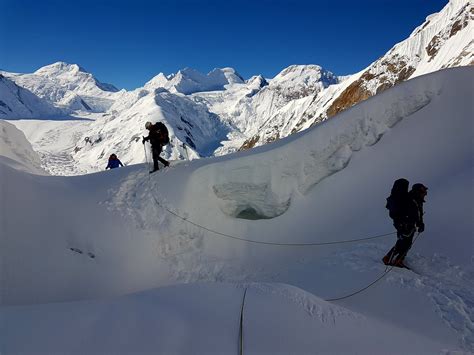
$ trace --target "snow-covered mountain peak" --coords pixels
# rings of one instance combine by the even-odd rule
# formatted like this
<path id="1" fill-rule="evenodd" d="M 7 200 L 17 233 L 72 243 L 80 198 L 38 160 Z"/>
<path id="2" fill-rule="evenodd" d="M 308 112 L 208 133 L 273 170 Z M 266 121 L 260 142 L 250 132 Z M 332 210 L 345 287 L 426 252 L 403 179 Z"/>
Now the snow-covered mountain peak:
<path id="1" fill-rule="evenodd" d="M 77 74 L 78 72 L 89 73 L 85 69 L 76 64 L 71 64 L 59 61 L 52 64 L 44 66 L 34 72 L 34 74 L 45 76 L 54 76 L 61 75 L 65 73 L 69 73 L 73 75 Z"/>
<path id="2" fill-rule="evenodd" d="M 227 84 L 244 83 L 244 79 L 234 70 L 236 69 L 225 67 L 227 68 L 217 68 L 206 74 L 204 74 L 192 68 L 185 68 L 178 71 L 178 73 L 166 76 L 165 74 L 160 73 L 145 84 L 144 88 L 150 90 L 159 87 L 163 87 L 174 93 L 190 94 L 200 92 L 220 90 L 224 90 Z"/>
<path id="3" fill-rule="evenodd" d="M 34 72 L 34 74 L 56 81 L 59 81 L 63 83 L 78 87 L 91 88 L 95 86 L 103 91 L 116 92 L 120 90 L 110 84 L 99 82 L 93 75 L 77 64 L 71 64 L 60 61 L 43 67 Z"/>
<path id="4" fill-rule="evenodd" d="M 242 77 L 234 68 L 226 67 L 224 68 L 216 68 L 211 71 L 208 75 L 210 78 L 214 78 L 217 80 L 222 80 L 222 83 L 226 81 L 230 84 L 238 83 L 242 83 L 246 81 L 242 78 Z"/>
<path id="5" fill-rule="evenodd" d="M 283 86 L 289 89 L 295 86 L 303 86 L 311 88 L 317 86 L 321 86 L 326 87 L 330 85 L 338 83 L 338 78 L 332 72 L 328 71 L 317 65 L 291 65 L 282 71 L 270 81 L 270 86 Z"/>
<path id="6" fill-rule="evenodd" d="M 7 77 L 18 85 L 29 90 L 36 95 L 59 107 L 72 111 L 77 110 L 104 112 L 111 106 L 118 95 L 119 90 L 113 85 L 101 82 L 79 65 L 62 62 L 58 62 L 45 66 L 30 74 L 1 72 Z"/>
<path id="7" fill-rule="evenodd" d="M 249 87 L 253 89 L 257 89 L 262 88 L 270 84 L 268 82 L 262 75 L 256 75 L 247 80 L 246 83 Z"/>

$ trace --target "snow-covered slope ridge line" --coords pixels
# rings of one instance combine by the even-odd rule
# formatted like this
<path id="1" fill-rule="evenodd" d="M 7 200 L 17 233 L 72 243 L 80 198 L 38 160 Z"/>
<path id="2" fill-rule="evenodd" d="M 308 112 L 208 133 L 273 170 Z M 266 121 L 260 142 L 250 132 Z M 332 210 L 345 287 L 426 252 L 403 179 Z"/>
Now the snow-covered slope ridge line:
<path id="1" fill-rule="evenodd" d="M 423 24 L 416 28 L 409 37 L 396 45 L 383 56 L 367 68 L 347 79 L 339 85 L 323 92 L 314 94 L 311 100 L 301 101 L 293 107 L 289 107 L 273 115 L 260 130 L 252 135 L 241 148 L 243 149 L 264 144 L 270 141 L 286 136 L 291 133 L 305 129 L 334 115 L 388 88 L 401 82 L 420 75 L 445 68 L 470 65 L 474 65 L 474 41 L 472 37 L 474 12 L 473 6 L 469 0 L 451 0 L 440 12 L 429 16 Z M 291 121 L 292 131 L 284 129 Z"/>
<path id="2" fill-rule="evenodd" d="M 285 285 L 252 284 L 247 289 L 243 326 L 244 336 L 243 348 L 239 343 L 239 319 L 243 288 L 224 284 L 211 284 L 182 285 L 143 292 L 116 299 L 112 302 L 103 300 L 7 309 L 4 313 L 6 322 L 10 325 L 6 343 L 8 349 L 25 352 L 34 351 L 70 353 L 124 353 L 128 354 L 145 353 L 176 354 L 212 353 L 227 354 L 239 353 L 239 347 L 245 353 L 307 353 L 318 349 L 318 353 L 348 353 L 355 349 L 362 353 L 384 353 L 384 349 L 388 348 L 420 354 L 436 353 L 442 344 L 373 318 L 364 316 L 335 305 L 329 304 L 300 289 Z M 26 329 L 36 329 L 26 342 L 21 341 Z M 288 301 L 288 297 L 303 301 L 309 312 L 294 302 Z M 119 342 L 124 331 L 128 334 L 126 342 Z M 375 333 L 379 341 L 373 341 Z M 127 327 L 133 321 L 134 327 Z"/>

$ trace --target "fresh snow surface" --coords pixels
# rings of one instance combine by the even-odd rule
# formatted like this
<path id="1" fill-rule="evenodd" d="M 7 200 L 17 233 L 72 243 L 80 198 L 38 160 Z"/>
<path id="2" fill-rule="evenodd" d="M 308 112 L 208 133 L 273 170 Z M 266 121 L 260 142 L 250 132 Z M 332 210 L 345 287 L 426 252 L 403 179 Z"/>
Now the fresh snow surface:
<path id="1" fill-rule="evenodd" d="M 243 296 L 247 288 L 243 316 L 243 353 L 300 353 L 457 354 L 474 352 L 474 278 L 472 184 L 473 173 L 472 136 L 474 68 L 460 68 L 440 71 L 405 82 L 350 109 L 324 123 L 263 147 L 222 157 L 180 163 L 150 176 L 144 163 L 77 177 L 33 176 L 0 162 L 2 214 L 0 221 L 0 254 L 2 265 L 0 277 L 0 350 L 5 353 L 235 353 L 239 351 L 239 326 Z M 324 300 L 347 295 L 368 285 L 385 271 L 381 258 L 395 241 L 394 235 L 364 242 L 308 247 L 287 247 L 250 243 L 228 237 L 232 236 L 273 243 L 315 243 L 361 238 L 394 231 L 384 206 L 393 181 L 401 176 L 429 187 L 425 211 L 426 230 L 417 240 L 406 260 L 416 272 L 396 268 L 368 290 L 343 300 L 330 302 Z"/>

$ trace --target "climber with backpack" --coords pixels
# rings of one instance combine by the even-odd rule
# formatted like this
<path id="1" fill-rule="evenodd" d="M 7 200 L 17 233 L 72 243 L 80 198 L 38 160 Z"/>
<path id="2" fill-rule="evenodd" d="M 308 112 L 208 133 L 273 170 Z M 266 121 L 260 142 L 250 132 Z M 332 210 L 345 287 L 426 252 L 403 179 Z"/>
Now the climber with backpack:
<path id="1" fill-rule="evenodd" d="M 157 122 L 155 125 L 150 122 L 146 122 L 145 127 L 149 131 L 149 135 L 147 137 L 143 137 L 142 142 L 144 145 L 147 140 L 151 143 L 152 155 L 154 166 L 153 170 L 149 172 L 152 173 L 159 170 L 158 161 L 160 161 L 166 168 L 171 164 L 160 156 L 163 147 L 169 143 L 169 135 L 167 127 L 161 122 Z"/>
<path id="2" fill-rule="evenodd" d="M 404 263 L 405 258 L 412 245 L 415 232 L 422 233 L 424 230 L 423 213 L 423 207 L 424 199 L 427 194 L 428 188 L 420 183 L 413 184 L 412 190 L 408 192 L 409 184 L 408 180 L 402 178 L 395 181 L 391 190 L 391 194 L 387 199 L 386 207 L 389 211 L 389 215 L 397 231 L 397 242 L 382 259 L 384 264 L 408 268 Z"/>

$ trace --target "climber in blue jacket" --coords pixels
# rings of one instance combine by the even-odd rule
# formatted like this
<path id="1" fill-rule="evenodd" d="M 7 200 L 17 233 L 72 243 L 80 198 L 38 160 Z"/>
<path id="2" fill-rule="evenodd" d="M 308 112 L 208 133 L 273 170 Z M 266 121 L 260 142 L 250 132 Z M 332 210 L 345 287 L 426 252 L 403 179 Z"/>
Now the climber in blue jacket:
<path id="1" fill-rule="evenodd" d="M 121 161 L 117 158 L 116 154 L 111 154 L 108 161 L 108 166 L 107 164 L 106 170 L 110 168 L 111 169 L 117 168 L 120 166 L 124 166 Z"/>

